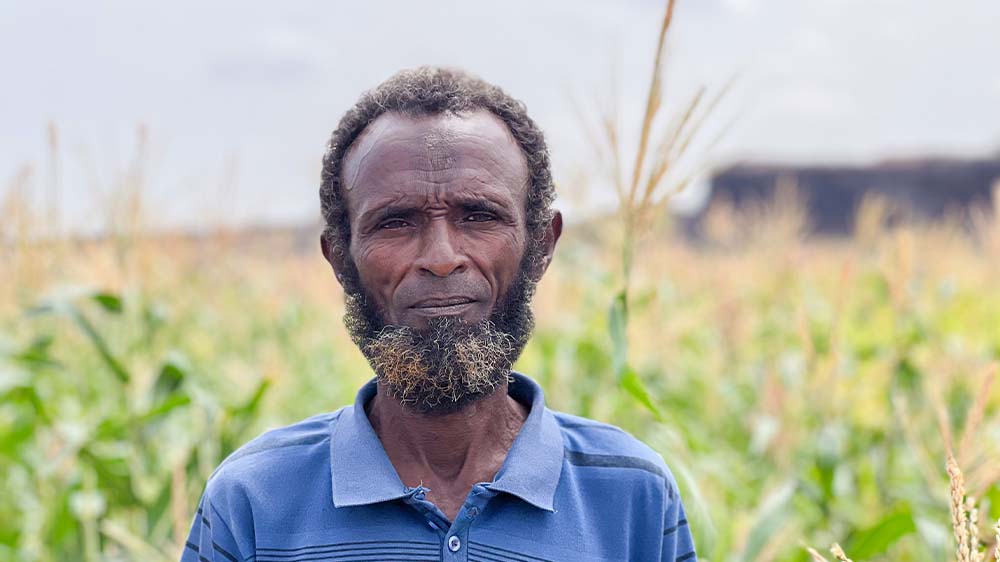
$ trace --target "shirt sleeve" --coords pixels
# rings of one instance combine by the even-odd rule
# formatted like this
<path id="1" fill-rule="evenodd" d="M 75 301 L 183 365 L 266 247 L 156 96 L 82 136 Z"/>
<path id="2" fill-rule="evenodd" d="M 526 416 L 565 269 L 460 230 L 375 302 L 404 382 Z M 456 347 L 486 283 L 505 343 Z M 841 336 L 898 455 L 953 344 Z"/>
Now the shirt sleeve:
<path id="1" fill-rule="evenodd" d="M 694 543 L 680 496 L 677 490 L 674 486 L 665 515 L 663 537 L 661 552 L 661 562 L 696 562 L 697 558 Z"/>
<path id="2" fill-rule="evenodd" d="M 205 494 L 197 510 L 180 561 L 185 562 L 243 562 L 243 558 L 237 545 L 234 537 L 225 520 L 219 516 Z"/>

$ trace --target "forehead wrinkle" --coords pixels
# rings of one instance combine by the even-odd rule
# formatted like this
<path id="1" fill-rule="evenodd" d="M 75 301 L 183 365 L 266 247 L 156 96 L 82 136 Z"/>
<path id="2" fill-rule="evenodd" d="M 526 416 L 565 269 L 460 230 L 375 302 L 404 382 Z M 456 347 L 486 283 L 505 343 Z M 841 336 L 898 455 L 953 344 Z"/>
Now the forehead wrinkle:
<path id="1" fill-rule="evenodd" d="M 419 145 L 432 154 L 442 150 L 453 154 L 460 151 L 460 140 L 487 148 L 484 152 L 488 159 L 498 163 L 501 151 L 488 149 L 503 145 L 514 150 L 520 163 L 527 169 L 526 158 L 508 126 L 500 118 L 485 110 L 480 110 L 464 115 L 452 115 L 448 114 L 414 117 L 392 112 L 384 114 L 365 128 L 349 149 L 344 162 L 359 158 L 357 169 L 361 169 L 371 154 L 384 145 L 402 144 L 411 149 Z M 476 120 L 484 118 L 494 123 L 494 127 L 476 127 Z M 409 129 L 405 127 L 414 125 L 421 128 Z M 393 126 L 395 121 L 402 121 L 401 125 Z"/>
<path id="2" fill-rule="evenodd" d="M 524 193 L 525 200 L 531 184 L 530 172 L 526 156 L 507 126 L 501 120 L 500 124 L 503 132 L 503 141 L 492 134 L 487 138 L 469 135 L 465 136 L 468 143 L 488 148 L 472 154 L 468 151 L 455 146 L 455 141 L 464 136 L 459 134 L 449 136 L 443 146 L 435 147 L 439 150 L 450 150 L 454 157 L 454 166 L 460 169 L 467 160 L 482 161 L 488 165 L 475 167 L 475 173 L 471 179 L 480 183 L 491 184 L 479 177 L 479 172 L 484 171 L 502 183 L 508 184 L 511 191 L 520 188 Z M 510 167 L 510 160 L 506 158 L 503 150 L 491 150 L 490 148 L 498 146 L 501 142 L 515 154 L 516 167 Z"/>
<path id="3" fill-rule="evenodd" d="M 370 158 L 381 158 L 378 164 L 361 168 L 356 175 L 358 179 L 355 188 L 381 185 L 386 184 L 393 185 L 415 181 L 438 183 L 459 182 L 471 180 L 490 185 L 500 184 L 512 187 L 520 187 L 524 182 L 522 176 L 508 166 L 504 166 L 502 160 L 494 158 L 485 158 L 480 154 L 471 154 L 466 151 L 458 151 L 450 152 L 447 157 L 434 157 L 420 152 L 406 151 L 388 151 L 377 149 L 371 153 Z"/>
<path id="4" fill-rule="evenodd" d="M 366 127 L 362 131 L 349 148 L 344 158 L 345 166 L 353 160 L 360 158 L 354 168 L 354 173 L 346 188 L 351 189 L 356 182 L 357 176 L 371 155 L 386 145 L 400 144 L 412 149 L 411 141 L 420 140 L 423 147 L 429 151 L 446 142 L 448 138 L 455 136 L 453 132 L 447 128 L 437 124 L 426 130 L 409 131 L 404 127 L 397 126 L 393 127 L 395 121 L 402 121 L 407 125 L 429 119 L 444 120 L 444 115 L 436 116 L 414 117 L 396 112 L 388 112 L 381 115 Z"/>
<path id="5" fill-rule="evenodd" d="M 530 183 L 530 172 L 525 155 L 506 124 L 487 110 L 466 115 L 443 115 L 415 117 L 389 112 L 378 118 L 364 130 L 345 160 L 346 167 L 350 167 L 350 179 L 344 191 L 357 191 L 359 187 L 426 182 L 443 189 L 449 183 L 470 181 L 495 189 L 503 186 L 513 200 L 526 201 Z M 496 127 L 482 126 L 482 117 L 492 121 Z M 361 203 L 356 192 L 354 197 L 348 197 L 348 209 L 352 201 Z"/>
<path id="6" fill-rule="evenodd" d="M 411 153 L 407 138 L 390 138 L 379 141 L 374 140 L 358 145 L 356 149 L 352 148 L 346 160 L 347 165 L 353 163 L 352 176 L 346 186 L 346 190 L 353 190 L 358 184 L 360 178 L 370 172 L 373 166 L 377 170 L 378 165 L 384 165 L 399 162 L 406 162 L 410 165 L 422 159 L 429 161 L 429 157 Z M 378 159 L 372 166 L 367 165 L 374 158 Z"/>
<path id="7" fill-rule="evenodd" d="M 511 147 L 516 153 L 516 167 L 512 167 L 509 160 L 499 151 L 493 150 L 469 151 L 467 145 L 463 146 L 456 143 L 458 136 L 456 135 L 435 146 L 432 150 L 441 155 L 430 158 L 431 172 L 443 172 L 451 169 L 457 174 L 469 169 L 473 175 L 468 179 L 487 185 L 505 184 L 512 191 L 519 188 L 523 189 L 530 185 L 530 176 L 526 159 L 519 146 L 514 143 Z M 466 141 L 477 146 L 491 147 L 496 146 L 479 137 L 470 137 Z M 483 174 L 490 176 L 496 181 L 491 182 L 479 177 Z"/>

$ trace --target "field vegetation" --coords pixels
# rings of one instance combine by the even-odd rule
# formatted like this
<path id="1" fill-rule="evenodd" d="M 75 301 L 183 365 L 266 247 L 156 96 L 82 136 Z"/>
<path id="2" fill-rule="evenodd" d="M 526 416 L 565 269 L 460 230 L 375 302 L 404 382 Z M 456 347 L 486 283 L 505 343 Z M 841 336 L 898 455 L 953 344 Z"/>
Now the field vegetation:
<path id="1" fill-rule="evenodd" d="M 627 303 L 628 323 L 621 325 L 621 251 L 615 219 L 569 225 L 555 264 L 536 295 L 537 332 L 517 368 L 541 381 L 552 407 L 620 425 L 660 450 L 681 482 L 703 560 L 808 560 L 805 546 L 840 542 L 855 560 L 946 560 L 954 550 L 946 455 L 953 450 L 969 498 L 975 498 L 984 549 L 995 545 L 988 523 L 1000 516 L 1000 391 L 994 366 L 1000 346 L 1000 230 L 984 222 L 976 234 L 945 226 L 883 228 L 875 205 L 866 206 L 853 239 L 805 240 L 801 207 L 780 205 L 754 211 L 719 210 L 706 222 L 707 247 L 693 248 L 662 224 L 638 242 Z M 205 480 L 223 457 L 262 430 L 345 405 L 371 373 L 341 326 L 342 296 L 311 235 L 219 232 L 196 236 L 130 232 L 88 241 L 5 231 L 0 288 L 0 473 L 0 560 L 162 560 L 175 558 Z M 11 196 L 3 224 L 45 228 L 46 222 Z"/>

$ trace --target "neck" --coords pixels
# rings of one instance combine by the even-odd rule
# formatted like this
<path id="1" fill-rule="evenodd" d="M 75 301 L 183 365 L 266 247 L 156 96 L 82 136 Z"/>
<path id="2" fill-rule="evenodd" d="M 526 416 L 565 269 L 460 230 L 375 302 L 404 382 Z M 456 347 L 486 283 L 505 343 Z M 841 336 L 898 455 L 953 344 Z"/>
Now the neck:
<path id="1" fill-rule="evenodd" d="M 369 404 L 368 417 L 389 457 L 404 483 L 411 486 L 421 484 L 490 481 L 500 467 L 520 428 L 527 416 L 528 409 L 507 395 L 507 383 L 505 380 L 492 394 L 469 404 L 457 412 L 441 415 L 421 414 L 405 407 L 397 400 L 390 398 L 383 385 L 379 383 L 377 394 Z"/>

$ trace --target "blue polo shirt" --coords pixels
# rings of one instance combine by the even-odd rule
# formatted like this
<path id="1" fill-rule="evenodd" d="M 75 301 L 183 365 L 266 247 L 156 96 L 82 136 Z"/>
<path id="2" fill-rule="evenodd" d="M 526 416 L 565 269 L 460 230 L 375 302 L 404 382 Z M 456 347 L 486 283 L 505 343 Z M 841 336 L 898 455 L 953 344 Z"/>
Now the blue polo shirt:
<path id="1" fill-rule="evenodd" d="M 353 405 L 263 434 L 228 457 L 210 478 L 190 531 L 181 562 L 434 561 L 518 562 L 571 561 L 696 561 L 696 554 L 674 478 L 658 454 L 617 427 L 546 409 L 542 389 L 526 376 L 514 372 L 508 394 L 531 409 L 494 481 L 476 484 L 453 522 L 425 497 L 428 488 L 404 486 L 365 415 L 364 405 L 377 393 L 374 379 L 360 390 Z"/>

